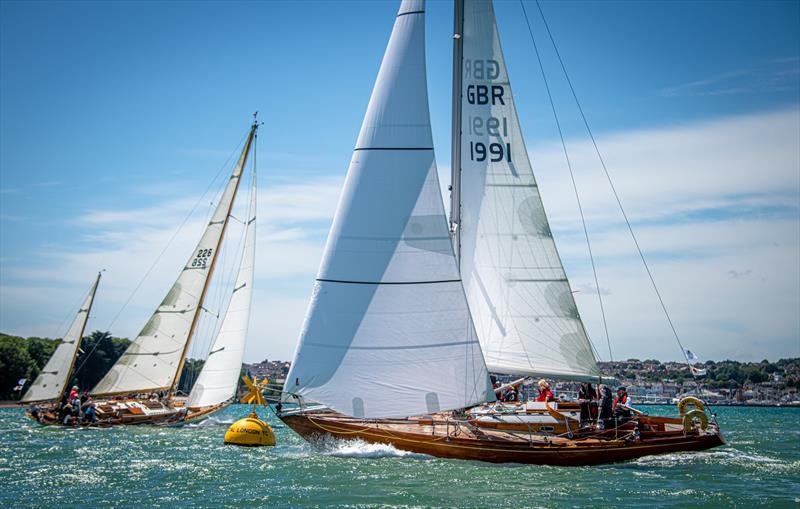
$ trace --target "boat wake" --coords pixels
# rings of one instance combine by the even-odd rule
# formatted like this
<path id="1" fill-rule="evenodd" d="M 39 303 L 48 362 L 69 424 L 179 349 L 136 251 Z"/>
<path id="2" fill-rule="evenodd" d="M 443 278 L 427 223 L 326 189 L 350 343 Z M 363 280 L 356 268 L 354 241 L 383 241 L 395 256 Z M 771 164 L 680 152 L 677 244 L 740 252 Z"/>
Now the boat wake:
<path id="1" fill-rule="evenodd" d="M 212 416 L 199 422 L 193 423 L 189 423 L 185 426 L 188 428 L 200 428 L 227 425 L 233 424 L 234 421 L 231 419 L 221 419 Z"/>
<path id="2" fill-rule="evenodd" d="M 642 466 L 661 466 L 670 467 L 680 464 L 723 464 L 740 467 L 750 470 L 765 470 L 795 472 L 800 472 L 800 461 L 787 461 L 761 454 L 748 453 L 733 449 L 685 453 L 678 453 L 643 457 L 631 463 Z"/>
<path id="3" fill-rule="evenodd" d="M 387 457 L 425 459 L 430 459 L 432 456 L 397 449 L 393 446 L 388 444 L 369 443 L 362 440 L 347 440 L 327 439 L 316 443 L 315 446 L 321 450 L 325 455 L 336 457 L 351 458 L 383 458 Z"/>

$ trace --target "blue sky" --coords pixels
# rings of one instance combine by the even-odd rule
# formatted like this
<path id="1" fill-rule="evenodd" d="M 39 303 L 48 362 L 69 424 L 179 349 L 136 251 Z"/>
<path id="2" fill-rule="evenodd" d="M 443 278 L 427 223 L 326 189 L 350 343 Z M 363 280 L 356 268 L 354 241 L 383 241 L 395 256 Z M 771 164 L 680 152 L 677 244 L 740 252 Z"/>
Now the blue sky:
<path id="1" fill-rule="evenodd" d="M 90 326 L 130 337 L 138 332 L 192 248 L 212 198 L 202 194 L 245 134 L 251 112 L 258 109 L 264 122 L 259 142 L 259 251 L 255 314 L 245 360 L 291 357 L 347 164 L 391 28 L 398 2 L 5 2 L 0 3 L 0 332 L 57 336 L 97 269 L 107 269 Z M 800 176 L 800 4 L 796 2 L 545 2 L 541 3 L 577 91 L 631 215 L 684 342 L 706 358 L 770 359 L 800 354 Z M 608 308 L 615 357 L 677 358 L 679 354 L 627 240 L 533 4 L 526 0 L 582 188 Z M 589 332 L 599 347 L 603 342 L 575 208 L 549 107 L 519 2 L 496 1 L 498 23 L 525 136 L 559 244 Z M 430 1 L 427 10 L 428 77 L 434 136 L 441 176 L 449 175 L 451 3 Z M 115 316 L 189 210 L 200 200 L 201 205 L 116 321 Z"/>

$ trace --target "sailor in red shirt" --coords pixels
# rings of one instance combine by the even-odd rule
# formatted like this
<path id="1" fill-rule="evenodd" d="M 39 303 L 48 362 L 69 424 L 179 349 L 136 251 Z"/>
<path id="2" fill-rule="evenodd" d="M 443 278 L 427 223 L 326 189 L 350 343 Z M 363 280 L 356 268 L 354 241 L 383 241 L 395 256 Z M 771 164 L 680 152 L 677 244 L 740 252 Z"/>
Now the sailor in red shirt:
<path id="1" fill-rule="evenodd" d="M 631 419 L 632 413 L 629 406 L 629 399 L 625 387 L 619 387 L 617 390 L 617 396 L 615 399 L 613 409 L 613 415 L 620 425 L 621 424 Z"/>
<path id="2" fill-rule="evenodd" d="M 556 399 L 550 389 L 549 385 L 546 380 L 542 379 L 538 382 L 539 391 L 539 395 L 536 400 L 538 402 L 556 401 Z"/>
<path id="3" fill-rule="evenodd" d="M 72 389 L 69 394 L 68 401 L 70 401 L 70 402 L 80 395 L 79 394 L 78 390 L 79 390 L 78 386 L 73 386 Z"/>

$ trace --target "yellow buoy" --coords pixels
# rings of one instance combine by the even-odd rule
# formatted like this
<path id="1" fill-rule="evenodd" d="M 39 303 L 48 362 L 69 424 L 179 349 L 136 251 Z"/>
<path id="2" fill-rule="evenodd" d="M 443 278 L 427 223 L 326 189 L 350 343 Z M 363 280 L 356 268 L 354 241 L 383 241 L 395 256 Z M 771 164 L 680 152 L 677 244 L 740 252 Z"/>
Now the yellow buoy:
<path id="1" fill-rule="evenodd" d="M 252 381 L 245 375 L 242 379 L 250 390 L 248 394 L 242 399 L 242 403 L 252 404 L 253 406 L 251 413 L 247 418 L 241 419 L 232 424 L 228 429 L 224 438 L 224 443 L 229 444 L 245 446 L 274 446 L 276 442 L 274 434 L 268 423 L 259 419 L 255 410 L 257 406 L 268 406 L 261 393 L 268 382 L 265 378 L 260 384 L 255 377 Z"/>
<path id="2" fill-rule="evenodd" d="M 224 443 L 229 444 L 245 446 L 274 446 L 276 442 L 274 434 L 269 424 L 259 419 L 257 413 L 253 412 L 246 418 L 241 419 L 232 424 L 228 429 L 224 438 Z"/>

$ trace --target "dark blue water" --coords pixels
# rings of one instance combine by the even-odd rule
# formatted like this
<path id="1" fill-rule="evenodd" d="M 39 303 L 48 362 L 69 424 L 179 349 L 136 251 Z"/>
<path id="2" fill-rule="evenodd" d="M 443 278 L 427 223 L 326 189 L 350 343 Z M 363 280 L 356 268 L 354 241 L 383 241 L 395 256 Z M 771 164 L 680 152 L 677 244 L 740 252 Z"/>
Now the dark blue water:
<path id="1" fill-rule="evenodd" d="M 711 451 L 646 457 L 634 462 L 579 468 L 489 464 L 439 459 L 398 451 L 390 447 L 358 443 L 333 443 L 321 449 L 312 447 L 270 415 L 279 445 L 273 448 L 243 448 L 223 445 L 222 439 L 228 425 L 249 412 L 239 404 L 202 423 L 181 428 L 138 427 L 91 430 L 42 427 L 24 418 L 20 409 L 0 409 L 0 507 L 339 507 L 688 507 L 719 508 L 800 507 L 800 409 L 774 408 L 718 408 L 719 420 L 729 445 Z M 648 407 L 652 414 L 674 412 L 673 407 Z"/>

